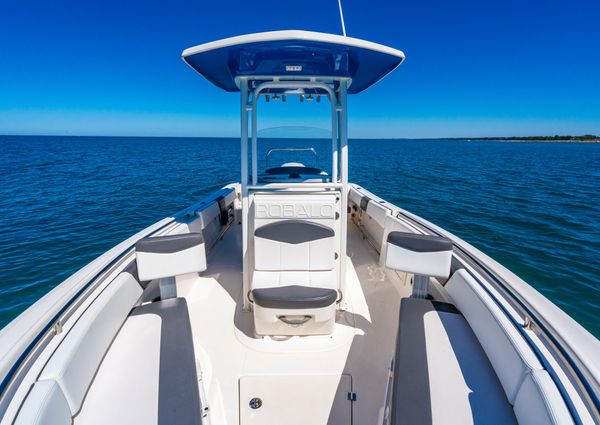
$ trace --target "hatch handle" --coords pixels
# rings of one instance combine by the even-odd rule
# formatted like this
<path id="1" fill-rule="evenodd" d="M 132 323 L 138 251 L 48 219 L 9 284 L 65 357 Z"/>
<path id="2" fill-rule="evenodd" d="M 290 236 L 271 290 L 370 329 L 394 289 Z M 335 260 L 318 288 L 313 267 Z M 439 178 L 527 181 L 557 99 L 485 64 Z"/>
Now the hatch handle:
<path id="1" fill-rule="evenodd" d="M 309 321 L 309 320 L 313 317 L 309 315 L 299 316 L 289 316 L 281 315 L 283 316 L 278 316 L 278 319 L 287 324 L 293 326 L 300 326 Z"/>

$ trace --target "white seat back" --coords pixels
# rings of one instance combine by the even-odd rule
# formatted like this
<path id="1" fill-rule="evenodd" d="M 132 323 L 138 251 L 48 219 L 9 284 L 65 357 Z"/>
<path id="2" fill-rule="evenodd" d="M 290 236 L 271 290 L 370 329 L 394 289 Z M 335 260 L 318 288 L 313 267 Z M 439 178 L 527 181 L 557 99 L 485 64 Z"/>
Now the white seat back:
<path id="1" fill-rule="evenodd" d="M 266 271 L 318 271 L 333 270 L 335 266 L 335 250 L 334 241 L 335 233 L 333 229 L 322 224 L 307 221 L 293 220 L 283 220 L 264 225 L 255 230 L 255 270 Z"/>
<path id="2" fill-rule="evenodd" d="M 141 281 L 147 281 L 156 279 L 169 278 L 185 274 L 204 271 L 207 266 L 204 240 L 201 233 L 190 233 L 184 234 L 143 238 L 136 243 L 136 258 L 138 274 Z"/>
<path id="3" fill-rule="evenodd" d="M 513 406 L 516 417 L 520 425 L 540 425 L 544 424 L 569 425 L 573 424 L 573 420 L 556 385 L 525 339 L 487 292 L 463 268 L 454 273 L 445 286 L 448 292 L 476 335 L 504 389 L 507 399 Z"/>
<path id="4" fill-rule="evenodd" d="M 519 389 L 513 408 L 519 425 L 544 425 L 548 424 L 557 425 L 572 425 L 574 422 L 564 402 L 558 389 L 547 371 L 534 370 L 527 374 Z"/>
<path id="5" fill-rule="evenodd" d="M 542 370 L 542 366 L 532 350 L 510 321 L 503 313 L 500 308 L 477 282 L 463 268 L 454 273 L 445 286 L 455 304 L 467 320 L 477 337 L 496 372 L 510 403 L 514 404 L 519 387 L 525 376 L 532 369 Z"/>
<path id="6" fill-rule="evenodd" d="M 53 380 L 42 380 L 34 384 L 19 412 L 19 414 L 13 425 L 70 425 L 72 422 L 72 415 L 69 406 L 65 397 L 57 382 Z"/>
<path id="7" fill-rule="evenodd" d="M 331 289 L 337 289 L 335 270 L 317 271 L 284 271 L 280 272 L 264 271 L 257 270 L 253 274 L 253 289 L 268 288 L 296 285 L 311 287 L 317 287 Z"/>
<path id="8" fill-rule="evenodd" d="M 251 227 L 253 275 L 263 277 L 263 282 L 277 280 L 282 272 L 307 272 L 311 274 L 316 272 L 335 271 L 333 286 L 330 282 L 326 287 L 338 289 L 337 275 L 339 266 L 340 198 L 339 193 L 306 194 L 291 192 L 283 194 L 254 194 L 253 199 L 254 220 Z M 262 282 L 257 285 L 251 284 L 252 288 L 267 286 Z M 272 272 L 274 276 L 268 277 L 266 272 Z"/>
<path id="9" fill-rule="evenodd" d="M 409 233 L 405 232 L 389 232 L 387 239 L 386 259 L 385 265 L 389 268 L 419 275 L 446 278 L 450 275 L 453 247 L 452 243 L 449 239 L 436 236 Z"/>

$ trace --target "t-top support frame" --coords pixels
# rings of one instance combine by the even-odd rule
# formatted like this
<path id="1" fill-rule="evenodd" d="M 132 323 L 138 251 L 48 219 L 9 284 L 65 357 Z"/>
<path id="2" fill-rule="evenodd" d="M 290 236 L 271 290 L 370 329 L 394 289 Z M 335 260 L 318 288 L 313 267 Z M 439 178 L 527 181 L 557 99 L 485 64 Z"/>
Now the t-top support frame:
<path id="1" fill-rule="evenodd" d="M 338 287 L 341 292 L 342 309 L 345 302 L 344 297 L 346 286 L 346 263 L 347 223 L 346 214 L 348 202 L 348 190 L 347 101 L 347 89 L 351 81 L 349 78 L 324 78 L 314 77 L 294 78 L 286 77 L 237 77 L 240 90 L 241 155 L 242 238 L 244 311 L 250 311 L 251 303 L 249 298 L 251 279 L 249 255 L 249 237 L 250 203 L 249 194 L 250 190 L 283 190 L 288 189 L 318 190 L 337 189 L 341 191 L 340 260 L 340 269 Z M 332 170 L 331 183 L 274 183 L 258 184 L 257 129 L 258 99 L 269 89 L 286 90 L 310 89 L 323 91 L 331 104 L 332 147 Z M 249 164 L 249 142 L 251 142 L 251 164 Z M 252 83 L 259 82 L 256 87 L 252 88 Z"/>

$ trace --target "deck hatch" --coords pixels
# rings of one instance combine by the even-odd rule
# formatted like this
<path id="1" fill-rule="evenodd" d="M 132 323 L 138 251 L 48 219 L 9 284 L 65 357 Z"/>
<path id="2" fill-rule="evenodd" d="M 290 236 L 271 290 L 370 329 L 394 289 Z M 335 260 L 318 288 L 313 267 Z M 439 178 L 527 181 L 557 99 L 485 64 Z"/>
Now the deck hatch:
<path id="1" fill-rule="evenodd" d="M 239 380 L 240 425 L 273 424 L 301 425 L 312 424 L 351 424 L 352 411 L 352 403 L 348 398 L 348 394 L 352 392 L 352 380 L 350 375 L 312 375 L 308 372 L 302 375 L 274 376 L 265 375 L 261 376 L 243 376 Z M 257 404 L 251 402 L 257 399 L 261 400 L 260 407 L 256 408 Z"/>

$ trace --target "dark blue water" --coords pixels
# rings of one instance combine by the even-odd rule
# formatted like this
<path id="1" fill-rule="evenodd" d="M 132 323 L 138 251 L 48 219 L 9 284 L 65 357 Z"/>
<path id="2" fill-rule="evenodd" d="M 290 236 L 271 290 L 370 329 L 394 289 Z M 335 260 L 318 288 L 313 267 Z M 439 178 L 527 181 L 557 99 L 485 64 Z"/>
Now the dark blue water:
<path id="1" fill-rule="evenodd" d="M 350 179 L 396 204 L 438 224 L 478 247 L 530 283 L 596 335 L 600 333 L 600 144 L 466 142 L 460 141 L 361 140 L 350 142 Z M 0 328 L 49 290 L 97 256 L 132 234 L 177 210 L 187 206 L 226 183 L 239 180 L 239 141 L 231 139 L 4 137 L 0 142 Z M 322 164 L 327 161 L 327 142 L 319 143 Z"/>

